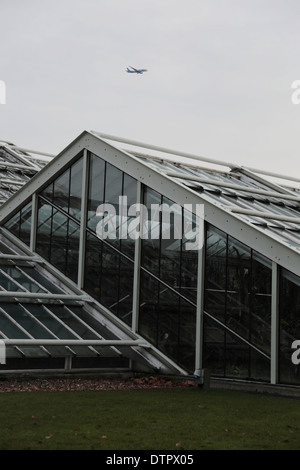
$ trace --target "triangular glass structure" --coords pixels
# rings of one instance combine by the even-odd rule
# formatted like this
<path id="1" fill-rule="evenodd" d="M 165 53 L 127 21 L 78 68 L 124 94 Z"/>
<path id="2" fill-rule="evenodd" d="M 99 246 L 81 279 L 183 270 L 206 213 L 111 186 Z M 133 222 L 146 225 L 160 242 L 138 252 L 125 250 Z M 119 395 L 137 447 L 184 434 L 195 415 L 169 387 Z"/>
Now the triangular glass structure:
<path id="1" fill-rule="evenodd" d="M 298 188 L 291 189 L 264 178 L 256 171 L 228 164 L 229 169 L 214 168 L 221 162 L 205 160 L 189 154 L 184 155 L 142 144 L 146 153 L 125 146 L 138 147 L 138 143 L 120 140 L 123 145 L 116 147 L 117 138 L 85 132 L 59 155 L 43 167 L 2 206 L 0 213 L 4 245 L 17 251 L 19 259 L 4 251 L 2 257 L 10 264 L 1 266 L 2 287 L 0 294 L 3 298 L 0 332 L 11 354 L 21 351 L 26 360 L 49 356 L 73 364 L 104 349 L 111 361 L 127 361 L 127 367 L 188 375 L 206 367 L 215 378 L 294 384 L 300 385 L 300 381 L 291 360 L 293 342 L 300 334 L 298 307 L 300 276 L 300 196 Z M 46 278 L 53 287 L 63 290 L 63 298 L 56 292 L 44 291 Z M 106 346 L 94 343 L 95 334 L 107 341 Z M 193 241 L 199 234 L 204 242 L 196 246 Z M 200 225 L 198 206 L 203 208 Z M 56 344 L 48 340 L 57 334 Z M 65 297 L 71 291 L 73 298 Z M 43 273 L 43 281 L 37 277 Z"/>

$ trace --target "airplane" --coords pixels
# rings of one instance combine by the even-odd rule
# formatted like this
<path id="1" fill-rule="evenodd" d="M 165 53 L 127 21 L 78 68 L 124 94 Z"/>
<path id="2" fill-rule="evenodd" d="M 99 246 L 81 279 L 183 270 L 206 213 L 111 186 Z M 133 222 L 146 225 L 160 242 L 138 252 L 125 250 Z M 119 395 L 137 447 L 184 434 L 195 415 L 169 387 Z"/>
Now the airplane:
<path id="1" fill-rule="evenodd" d="M 133 73 L 142 74 L 148 70 L 146 69 L 137 69 L 133 67 L 129 66 L 126 71 L 128 72 L 126 73 Z M 130 70 L 131 69 L 133 70 Z"/>

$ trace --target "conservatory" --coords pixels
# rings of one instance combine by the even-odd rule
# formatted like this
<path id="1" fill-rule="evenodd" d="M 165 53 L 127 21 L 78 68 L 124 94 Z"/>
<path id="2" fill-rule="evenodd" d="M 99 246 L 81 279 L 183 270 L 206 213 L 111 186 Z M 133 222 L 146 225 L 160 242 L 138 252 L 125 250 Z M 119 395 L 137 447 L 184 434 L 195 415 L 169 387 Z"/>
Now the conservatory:
<path id="1" fill-rule="evenodd" d="M 0 366 L 0 373 L 30 370 L 79 371 L 125 370 L 189 376 L 196 370 L 209 370 L 212 377 L 272 384 L 300 385 L 300 368 L 297 351 L 300 347 L 300 200 L 299 179 L 258 170 L 92 131 L 85 131 L 57 156 L 38 153 L 4 141 L 0 141 L 0 340 L 5 346 L 5 360 Z"/>

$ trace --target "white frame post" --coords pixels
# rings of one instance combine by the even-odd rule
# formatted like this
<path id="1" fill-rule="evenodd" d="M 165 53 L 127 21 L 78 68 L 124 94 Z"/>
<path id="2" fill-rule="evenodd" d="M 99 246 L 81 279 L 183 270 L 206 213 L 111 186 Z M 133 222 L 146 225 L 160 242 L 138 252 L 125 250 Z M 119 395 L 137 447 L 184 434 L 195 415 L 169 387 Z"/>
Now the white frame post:
<path id="1" fill-rule="evenodd" d="M 78 268 L 78 276 L 77 285 L 79 289 L 82 289 L 84 284 L 85 255 L 86 239 L 86 221 L 87 217 L 88 183 L 89 172 L 88 171 L 88 151 L 84 148 L 83 159 L 83 167 L 82 182 L 81 205 L 80 233 L 79 247 Z"/>
<path id="2" fill-rule="evenodd" d="M 279 334 L 279 330 L 278 332 L 279 324 L 279 277 L 278 273 L 279 269 L 277 263 L 272 262 L 272 279 L 271 302 L 271 362 L 270 381 L 272 385 L 278 383 L 278 352 L 279 340 L 278 342 Z"/>

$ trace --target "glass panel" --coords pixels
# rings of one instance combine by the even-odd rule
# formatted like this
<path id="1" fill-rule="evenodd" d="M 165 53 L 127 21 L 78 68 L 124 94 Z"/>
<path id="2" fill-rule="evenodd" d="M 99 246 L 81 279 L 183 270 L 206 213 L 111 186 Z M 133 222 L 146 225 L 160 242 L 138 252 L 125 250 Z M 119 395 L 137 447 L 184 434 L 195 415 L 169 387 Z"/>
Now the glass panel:
<path id="1" fill-rule="evenodd" d="M 59 339 L 77 339 L 77 337 L 67 328 L 62 324 L 52 315 L 48 312 L 46 308 L 39 305 L 33 304 L 26 305 L 27 310 L 31 313 L 49 330 Z"/>
<path id="2" fill-rule="evenodd" d="M 206 289 L 222 290 L 226 289 L 226 271 L 227 249 L 227 237 L 225 233 L 211 226 L 209 226 L 207 230 L 206 243 Z"/>
<path id="3" fill-rule="evenodd" d="M 1 266 L 1 274 L 4 273 L 15 281 L 15 283 L 19 285 L 19 291 L 22 288 L 27 291 L 34 293 L 40 292 L 44 292 L 46 291 L 39 286 L 32 280 L 28 277 L 19 269 L 14 267 L 8 266 Z"/>
<path id="4" fill-rule="evenodd" d="M 66 267 L 65 274 L 71 279 L 75 282 L 77 282 L 78 272 L 79 243 L 80 233 L 80 226 L 70 219 L 69 218 L 68 225 L 68 240 L 66 256 Z"/>
<path id="5" fill-rule="evenodd" d="M 225 373 L 226 377 L 237 378 L 250 379 L 250 366 L 249 355 L 250 349 L 249 345 L 241 341 L 235 336 L 226 331 L 225 334 L 225 338 L 226 350 L 225 355 L 226 359 L 225 366 Z"/>
<path id="6" fill-rule="evenodd" d="M 139 333 L 170 357 L 190 371 L 194 370 L 195 360 L 195 335 L 196 307 L 191 305 L 167 287 L 142 270 L 141 273 L 140 298 L 139 323 Z"/>
<path id="7" fill-rule="evenodd" d="M 119 254 L 115 251 L 107 246 L 108 245 L 103 244 L 102 251 L 102 273 L 100 289 L 100 295 L 101 303 L 106 306 L 114 312 L 117 313 L 118 302 L 119 286 L 118 280 L 119 278 Z"/>
<path id="8" fill-rule="evenodd" d="M 193 372 L 195 368 L 195 355 L 196 333 L 196 308 L 192 305 L 184 300 L 185 299 L 180 298 L 179 309 L 179 335 L 178 354 L 179 362 L 185 367 L 189 370 Z"/>
<path id="9" fill-rule="evenodd" d="M 123 176 L 123 200 L 127 202 L 126 215 L 127 213 L 127 220 L 123 223 L 121 222 L 122 226 L 128 226 L 121 229 L 127 228 L 125 234 L 127 234 L 125 238 L 121 238 L 121 251 L 128 256 L 133 259 L 134 257 L 135 244 L 135 240 L 131 237 L 130 238 L 128 227 L 131 222 L 135 217 L 128 215 L 130 207 L 137 202 L 137 182 L 135 179 L 124 173 Z"/>
<path id="10" fill-rule="evenodd" d="M 270 261 L 258 253 L 253 250 L 252 257 L 252 293 L 251 316 L 251 343 L 258 347 L 262 351 L 270 355 L 271 349 L 271 294 L 272 272 L 272 266 Z"/>
<path id="11" fill-rule="evenodd" d="M 128 215 L 129 209 L 136 202 L 137 194 L 137 184 L 136 180 L 100 158 L 91 154 L 90 159 L 89 184 L 88 213 L 87 227 L 100 235 L 99 238 L 114 246 L 133 259 L 134 258 L 135 240 L 129 233 L 128 226 L 134 218 L 132 215 Z M 104 203 L 108 206 L 101 207 Z"/>
<path id="12" fill-rule="evenodd" d="M 1 290 L 12 291 L 17 291 L 24 292 L 24 289 L 19 285 L 7 276 L 5 275 L 3 271 L 0 270 L 0 282 Z"/>
<path id="13" fill-rule="evenodd" d="M 213 323 L 213 320 L 206 319 L 204 324 L 208 331 L 203 333 L 207 338 L 205 347 L 207 364 L 212 366 L 217 374 L 224 374 L 229 377 L 240 377 L 261 380 L 268 380 L 270 372 L 270 361 L 262 353 L 270 355 L 271 327 L 271 262 L 260 254 L 215 228 L 208 225 L 206 249 L 206 273 L 204 307 L 205 312 L 220 321 L 219 325 Z M 258 347 L 258 352 L 251 345 Z M 212 338 L 220 338 L 220 342 Z M 221 363 L 217 364 L 218 356 Z M 222 328 L 222 323 L 227 329 Z"/>
<path id="14" fill-rule="evenodd" d="M 71 306 L 73 307 L 69 307 L 69 308 L 74 314 L 85 322 L 90 328 L 94 330 L 105 339 L 117 339 L 117 337 L 102 324 L 99 321 L 83 308 L 81 306 L 77 307 L 75 306 Z"/>
<path id="15" fill-rule="evenodd" d="M 66 270 L 67 255 L 68 229 L 68 219 L 66 215 L 57 210 L 53 208 L 52 225 L 51 237 L 51 241 L 50 262 L 60 270 L 60 271 L 65 272 Z"/>
<path id="16" fill-rule="evenodd" d="M 115 250 L 91 234 L 87 233 L 86 250 L 85 279 L 85 290 L 128 324 L 131 324 L 133 288 L 133 263 L 125 258 Z"/>
<path id="17" fill-rule="evenodd" d="M 97 300 L 100 300 L 100 291 L 102 267 L 102 247 L 103 243 L 93 235 L 87 233 L 86 238 L 86 248 L 85 253 L 86 257 L 85 264 L 85 282 L 84 287 L 87 292 L 93 297 Z"/>
<path id="18" fill-rule="evenodd" d="M 70 170 L 71 171 L 70 178 L 70 189 L 69 210 L 69 214 L 79 220 L 81 219 L 81 209 L 82 187 L 83 163 L 83 158 L 80 158 L 77 162 L 73 164 Z"/>
<path id="19" fill-rule="evenodd" d="M 48 260 L 56 267 L 74 281 L 77 282 L 78 264 L 79 242 L 80 231 L 79 224 L 68 218 L 68 216 L 40 199 L 39 203 L 37 236 L 36 243 L 36 251 L 42 256 Z"/>
<path id="20" fill-rule="evenodd" d="M 63 292 L 61 289 L 56 286 L 45 277 L 37 271 L 37 270 L 30 266 L 22 266 L 22 271 L 23 271 L 29 276 L 33 279 L 47 291 L 51 293 L 55 293 L 62 294 Z"/>
<path id="21" fill-rule="evenodd" d="M 76 219 L 80 220 L 81 214 L 82 179 L 83 171 L 83 157 L 81 157 L 39 194 L 43 195 L 42 196 Z"/>
<path id="22" fill-rule="evenodd" d="M 227 277 L 227 296 L 226 323 L 231 329 L 239 334 L 244 338 L 249 339 L 250 333 L 250 311 L 249 307 L 250 279 L 251 255 L 250 249 L 233 238 L 229 237 L 228 240 L 228 254 Z"/>
<path id="23" fill-rule="evenodd" d="M 157 345 L 160 350 L 170 357 L 176 358 L 178 357 L 179 335 L 179 297 L 175 295 L 172 291 L 161 285 L 160 284 L 159 297 L 159 307 L 158 330 L 158 341 Z"/>
<path id="24" fill-rule="evenodd" d="M 191 241 L 190 237 L 190 233 L 185 233 L 186 229 L 184 229 L 183 237 L 182 242 L 181 263 L 180 274 L 180 290 L 183 295 L 192 300 L 195 304 L 197 300 L 197 282 L 198 260 L 198 250 L 193 250 L 188 248 L 188 245 Z M 189 223 L 194 231 L 195 215 L 189 216 L 187 211 L 184 211 L 184 224 Z"/>
<path id="25" fill-rule="evenodd" d="M 204 338 L 203 359 L 205 367 L 211 371 L 211 375 L 216 376 L 224 377 L 225 373 L 225 333 L 224 329 L 219 324 L 208 317 L 204 315 L 204 320 L 203 324 L 204 330 Z"/>
<path id="26" fill-rule="evenodd" d="M 99 217 L 96 214 L 97 207 L 104 202 L 104 192 L 105 170 L 105 162 L 100 158 L 94 155 L 90 155 L 89 186 L 88 209 L 88 220 L 87 224 L 90 229 L 96 230 L 96 227 L 99 221 Z"/>
<path id="27" fill-rule="evenodd" d="M 118 212 L 117 207 L 119 203 L 119 198 L 122 194 L 122 172 L 118 169 L 112 165 L 106 162 L 106 168 L 105 191 L 105 198 L 104 202 L 108 202 L 116 207 L 116 212 Z"/>
<path id="28" fill-rule="evenodd" d="M 2 334 L 2 336 L 13 339 L 28 339 L 29 337 L 11 321 L 9 319 L 1 310 L 1 307 L 0 310 L 0 331 Z"/>
<path id="29" fill-rule="evenodd" d="M 31 222 L 31 218 L 32 204 L 31 202 L 27 204 L 17 213 L 9 220 L 4 225 L 7 229 L 29 246 L 30 244 Z"/>
<path id="30" fill-rule="evenodd" d="M 69 199 L 70 177 L 70 168 L 69 168 L 60 176 L 54 181 L 53 198 L 54 203 L 55 201 L 55 205 L 61 208 L 66 212 L 68 212 L 69 204 Z"/>
<path id="31" fill-rule="evenodd" d="M 63 306 L 53 305 L 48 307 L 49 310 L 64 323 L 67 324 L 70 329 L 83 339 L 99 339 L 99 337 L 88 328 L 84 323 L 80 322 L 78 318 L 70 313 L 70 311 Z"/>
<path id="32" fill-rule="evenodd" d="M 30 336 L 37 339 L 53 339 L 53 335 L 52 335 L 28 314 L 21 305 L 19 305 L 8 303 L 2 303 L 1 306 L 17 323 L 21 325 L 21 327 L 27 331 Z"/>
<path id="33" fill-rule="evenodd" d="M 150 271 L 157 276 L 159 276 L 160 262 L 159 264 L 160 257 L 161 223 L 161 213 L 159 217 L 159 221 L 151 223 L 151 204 L 161 204 L 161 195 L 154 191 L 149 188 L 145 188 L 144 195 L 144 204 L 147 208 L 148 212 L 148 219 L 150 219 L 148 223 L 148 231 L 145 239 L 142 240 L 142 251 L 141 260 L 142 266 Z"/>
<path id="34" fill-rule="evenodd" d="M 175 204 L 164 196 L 161 201 L 164 206 L 162 217 L 162 236 L 160 250 L 160 279 L 176 289 L 180 289 L 181 272 L 180 274 L 181 263 L 182 223 L 182 211 L 181 207 Z"/>
<path id="35" fill-rule="evenodd" d="M 120 275 L 119 288 L 118 311 L 118 317 L 122 319 L 126 324 L 131 325 L 132 321 L 132 310 L 133 292 L 133 288 L 134 264 L 121 256 L 120 261 Z"/>
<path id="36" fill-rule="evenodd" d="M 288 271 L 282 268 L 280 275 L 280 340 L 279 363 L 279 378 L 281 383 L 300 385 L 300 366 L 292 362 L 292 354 L 297 351 L 292 348 L 292 343 L 296 340 L 300 340 L 300 278 Z"/>
<path id="37" fill-rule="evenodd" d="M 152 344 L 157 345 L 158 341 L 158 318 L 159 308 L 158 304 L 159 294 L 159 283 L 154 278 L 143 271 L 141 271 L 140 278 L 140 296 L 139 319 L 139 333 L 152 343 Z"/>

